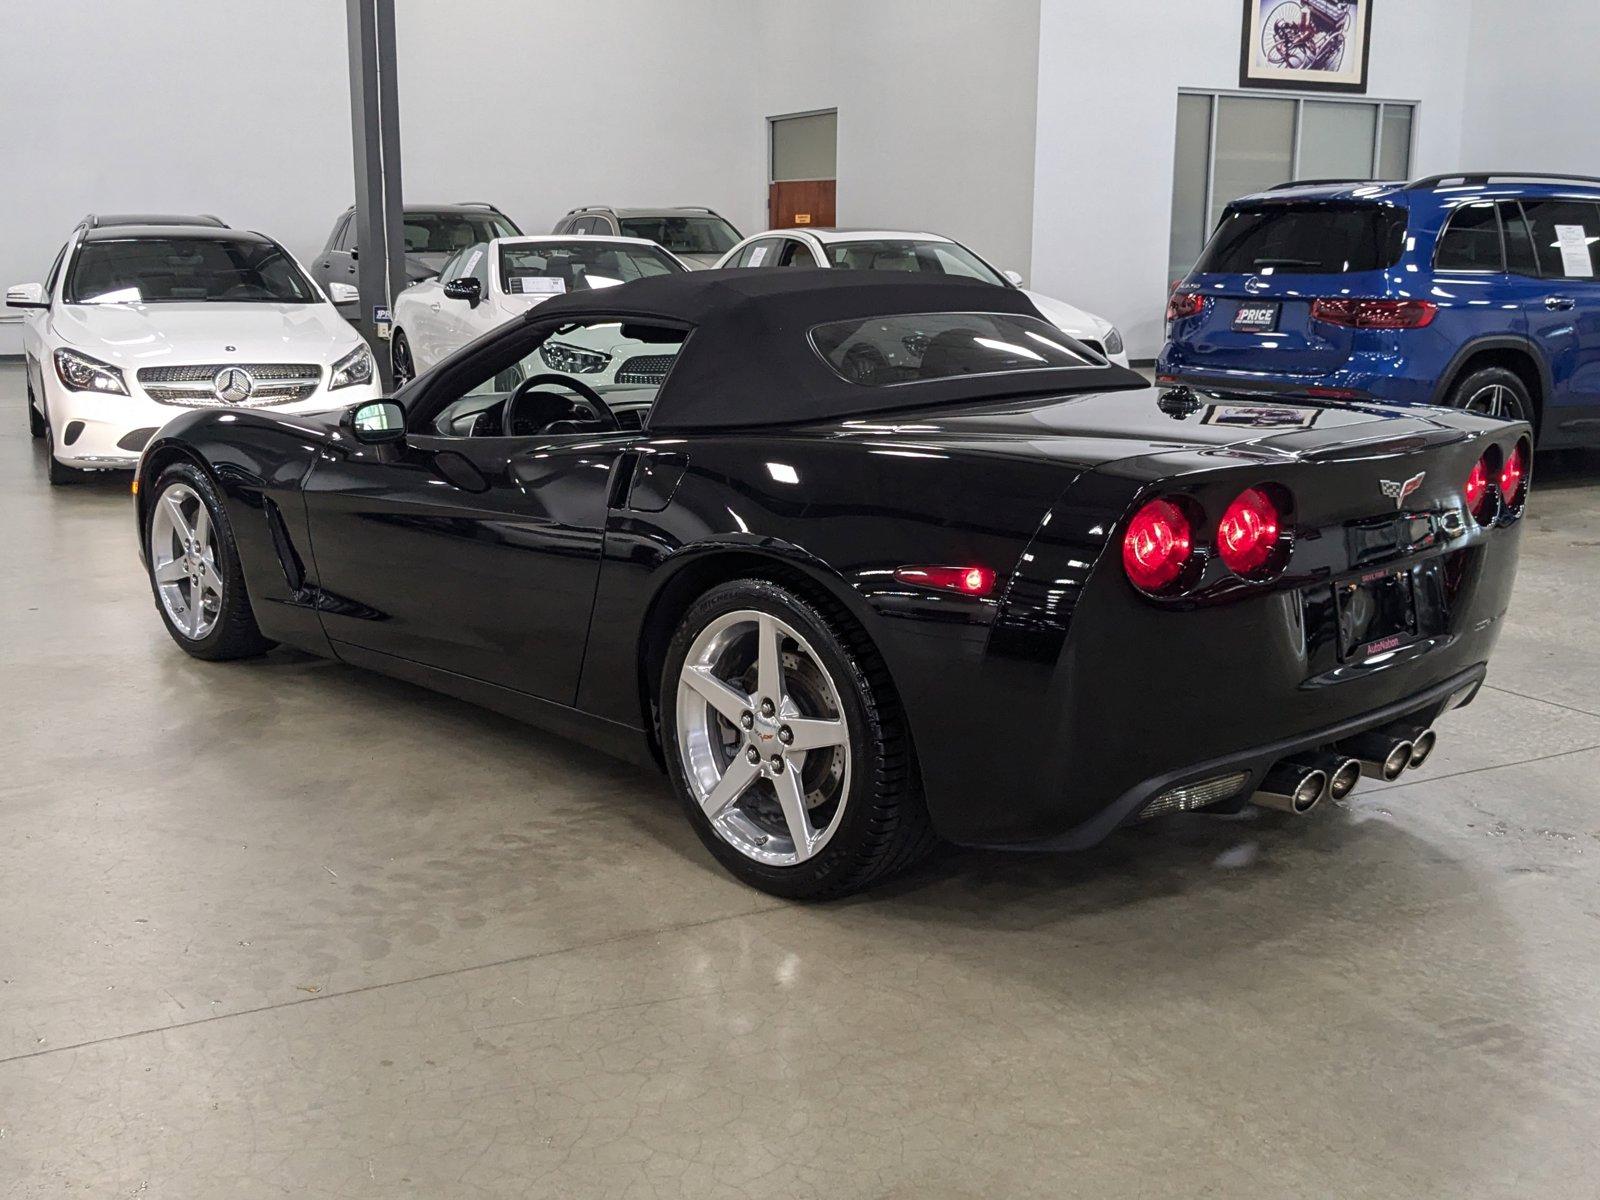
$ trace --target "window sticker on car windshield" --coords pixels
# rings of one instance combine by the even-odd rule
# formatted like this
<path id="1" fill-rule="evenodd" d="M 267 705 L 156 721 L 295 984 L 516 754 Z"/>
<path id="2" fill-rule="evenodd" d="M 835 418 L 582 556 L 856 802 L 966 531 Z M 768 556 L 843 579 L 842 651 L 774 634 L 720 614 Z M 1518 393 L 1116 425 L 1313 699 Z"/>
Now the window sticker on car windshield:
<path id="1" fill-rule="evenodd" d="M 482 256 L 482 250 L 474 250 L 465 262 L 458 269 L 456 278 L 458 278 L 472 274 L 479 261 Z"/>
<path id="2" fill-rule="evenodd" d="M 1594 274 L 1589 245 L 1594 239 L 1587 235 L 1585 226 L 1557 224 L 1555 230 L 1565 275 L 1571 277 L 1588 277 Z"/>
<path id="3" fill-rule="evenodd" d="M 758 246 L 752 249 L 751 256 L 747 264 L 750 267 L 756 267 L 761 265 L 766 256 L 768 247 L 764 246 Z"/>
<path id="4" fill-rule="evenodd" d="M 523 276 L 517 280 L 521 294 L 546 295 L 564 294 L 567 290 L 566 281 L 559 277 L 535 277 Z"/>

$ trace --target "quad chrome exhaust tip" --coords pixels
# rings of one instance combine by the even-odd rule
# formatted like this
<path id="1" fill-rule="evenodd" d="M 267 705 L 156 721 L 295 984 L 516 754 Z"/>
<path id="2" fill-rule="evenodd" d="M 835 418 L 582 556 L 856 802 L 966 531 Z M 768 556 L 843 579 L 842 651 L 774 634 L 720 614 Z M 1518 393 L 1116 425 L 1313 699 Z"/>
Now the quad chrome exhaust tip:
<path id="1" fill-rule="evenodd" d="M 1250 800 L 1256 805 L 1298 815 L 1309 813 L 1330 790 L 1330 776 L 1326 770 L 1297 761 L 1286 760 L 1271 767 Z"/>
<path id="2" fill-rule="evenodd" d="M 1418 733 L 1413 740 L 1411 757 L 1408 766 L 1411 770 L 1420 767 L 1431 754 L 1436 744 L 1437 737 L 1433 729 L 1427 728 Z"/>
<path id="3" fill-rule="evenodd" d="M 1328 779 L 1327 799 L 1342 800 L 1354 789 L 1362 774 L 1362 765 L 1359 760 L 1346 754 L 1331 752 L 1320 752 L 1314 754 L 1300 755 L 1288 761 L 1295 765 L 1308 769 L 1313 768 L 1324 771 Z"/>
<path id="4" fill-rule="evenodd" d="M 1420 760 L 1415 760 L 1416 744 L 1412 737 L 1391 732 L 1377 730 L 1355 736 L 1338 745 L 1337 750 L 1359 761 L 1361 773 L 1370 778 L 1393 781 L 1410 766 L 1418 765 Z M 1422 752 L 1422 759 L 1426 759 L 1433 746 L 1433 740 L 1428 740 Z M 1431 731 L 1425 731 L 1426 736 L 1431 739 Z"/>

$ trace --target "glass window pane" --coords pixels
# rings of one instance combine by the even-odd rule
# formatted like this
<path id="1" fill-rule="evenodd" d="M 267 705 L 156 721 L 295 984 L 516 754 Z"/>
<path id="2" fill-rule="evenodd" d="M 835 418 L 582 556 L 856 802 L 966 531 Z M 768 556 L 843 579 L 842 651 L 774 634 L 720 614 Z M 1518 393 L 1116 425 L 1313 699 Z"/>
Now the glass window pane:
<path id="1" fill-rule="evenodd" d="M 1178 98 L 1177 126 L 1169 260 L 1169 279 L 1177 279 L 1185 275 L 1200 253 L 1209 231 L 1205 202 L 1206 176 L 1209 153 L 1211 100 L 1209 96 L 1180 94 Z"/>
<path id="2" fill-rule="evenodd" d="M 1228 96 L 1219 99 L 1214 185 L 1209 226 L 1214 226 L 1227 202 L 1244 195 L 1264 190 L 1291 179 L 1295 105 L 1293 101 Z"/>
<path id="3" fill-rule="evenodd" d="M 1397 105 L 1383 105 L 1383 124 L 1379 176 L 1387 180 L 1403 180 L 1410 178 L 1410 155 L 1412 110 L 1409 106 Z"/>
<path id="4" fill-rule="evenodd" d="M 1539 273 L 1536 256 L 1530 234 L 1518 201 L 1502 201 L 1498 204 L 1504 233 L 1507 264 L 1507 269 L 1510 273 L 1536 277 Z"/>
<path id="5" fill-rule="evenodd" d="M 1369 179 L 1373 169 L 1373 154 L 1378 105 L 1306 101 L 1304 106 L 1297 177 L 1307 179 Z"/>
<path id="6" fill-rule="evenodd" d="M 837 113 L 830 112 L 771 121 L 772 181 L 834 179 L 836 174 Z"/>
<path id="7" fill-rule="evenodd" d="M 1504 269 L 1500 230 L 1494 203 L 1485 201 L 1462 206 L 1455 211 L 1438 242 L 1435 253 L 1435 268 L 1439 270 L 1453 270 L 1498 272 Z"/>
<path id="8" fill-rule="evenodd" d="M 1600 241 L 1600 210 L 1593 202 L 1558 199 L 1530 199 L 1523 202 L 1523 209 L 1530 225 L 1542 273 L 1552 277 L 1596 278 L 1593 246 Z"/>
<path id="9" fill-rule="evenodd" d="M 1056 369 L 1104 368 L 1108 365 L 1060 330 L 1039 318 L 1010 314 L 942 312 L 874 317 L 821 324 L 809 331 L 813 348 L 841 378 L 859 385 L 877 387 L 962 376 Z"/>

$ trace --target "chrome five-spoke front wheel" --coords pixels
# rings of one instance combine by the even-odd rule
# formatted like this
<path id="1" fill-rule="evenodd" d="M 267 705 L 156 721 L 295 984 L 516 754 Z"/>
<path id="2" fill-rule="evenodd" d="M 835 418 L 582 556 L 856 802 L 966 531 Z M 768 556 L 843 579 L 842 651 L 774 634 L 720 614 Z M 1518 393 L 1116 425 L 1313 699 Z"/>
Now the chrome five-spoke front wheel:
<path id="1" fill-rule="evenodd" d="M 755 609 L 740 609 L 717 616 L 696 635 L 679 670 L 676 704 L 677 748 L 691 792 L 717 836 L 749 859 L 772 866 L 794 866 L 817 856 L 841 826 L 851 782 L 851 758 L 848 731 L 837 685 L 802 633 L 781 618 Z"/>
<path id="2" fill-rule="evenodd" d="M 173 483 L 162 492 L 149 521 L 150 567 L 160 601 L 173 627 L 182 635 L 196 642 L 211 634 L 222 611 L 224 588 L 217 537 L 206 505 L 192 487 L 184 483 Z"/>

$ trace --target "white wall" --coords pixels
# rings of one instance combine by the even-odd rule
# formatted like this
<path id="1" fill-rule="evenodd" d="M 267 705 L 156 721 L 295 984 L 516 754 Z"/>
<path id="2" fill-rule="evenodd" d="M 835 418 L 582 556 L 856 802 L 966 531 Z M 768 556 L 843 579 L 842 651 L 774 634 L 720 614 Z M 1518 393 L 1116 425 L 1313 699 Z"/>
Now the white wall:
<path id="1" fill-rule="evenodd" d="M 840 220 L 860 224 L 921 225 L 964 238 L 1006 266 L 1025 266 L 1029 252 L 1037 0 L 817 0 L 803 8 L 775 0 L 457 0 L 399 5 L 397 25 L 404 194 L 412 202 L 490 199 L 531 232 L 545 232 L 568 208 L 585 203 L 711 205 L 747 232 L 766 225 L 766 117 L 820 106 L 840 108 Z M 353 194 L 344 7 L 337 0 L 6 0 L 0 67 L 6 101 L 0 116 L 0 284 L 40 278 L 72 225 L 87 211 L 210 211 L 239 226 L 262 229 L 309 260 Z M 19 350 L 16 325 L 0 323 L 0 355 Z"/>
<path id="2" fill-rule="evenodd" d="M 92 0 L 15 0 L 6 4 L 0 37 L 0 285 L 42 279 L 61 243 L 84 213 L 127 211 L 214 212 L 235 225 L 263 229 L 300 251 L 319 247 L 337 212 L 348 204 L 353 181 L 343 6 L 326 0 L 255 0 L 227 5 L 211 0 L 163 0 L 159 5 Z M 17 326 L 0 323 L 0 355 L 20 352 Z"/>
<path id="3" fill-rule="evenodd" d="M 818 0 L 797 4 L 780 2 L 746 5 L 757 17 L 756 40 L 766 58 L 756 78 L 756 98 L 762 116 L 838 107 L 838 219 L 841 226 L 925 229 L 962 240 L 1001 267 L 1026 271 L 1030 255 L 1039 0 Z"/>
<path id="4" fill-rule="evenodd" d="M 546 233 L 571 207 L 583 205 L 709 205 L 747 232 L 764 224 L 766 163 L 763 119 L 751 95 L 762 66 L 753 34 L 756 5 L 744 0 L 454 0 L 450 3 L 400 4 L 397 19 L 403 189 L 408 203 L 493 200 L 530 233 Z"/>
<path id="5" fill-rule="evenodd" d="M 1595 90 L 1596 56 L 1600 49 L 1600 3 L 1583 0 L 1473 0 L 1464 121 L 1469 134 L 1460 168 L 1563 172 L 1600 175 L 1600 107 Z"/>
<path id="6" fill-rule="evenodd" d="M 1032 286 L 1109 318 L 1123 330 L 1132 357 L 1153 358 L 1162 341 L 1171 204 L 1177 93 L 1180 88 L 1237 89 L 1242 10 L 1239 0 L 1149 0 L 1116 7 L 1117 20 L 1095 20 L 1080 0 L 1042 0 L 1033 234 Z M 1385 0 L 1375 7 L 1368 94 L 1371 98 L 1420 101 L 1413 168 L 1418 174 L 1455 168 L 1461 161 L 1471 2 L 1467 0 Z M 1522 60 L 1515 69 L 1526 77 L 1534 63 Z"/>
<path id="7" fill-rule="evenodd" d="M 933 229 L 963 239 L 1002 266 L 1024 270 L 1033 286 L 1107 315 L 1123 327 L 1134 356 L 1152 356 L 1161 341 L 1177 89 L 1237 87 L 1240 0 L 1154 0 L 1110 6 L 1068 0 L 783 0 L 413 0 L 398 7 L 404 193 L 414 202 L 491 199 L 535 232 L 578 203 L 711 204 L 747 231 L 765 226 L 766 117 L 817 108 L 839 108 L 839 222 Z M 265 230 L 309 258 L 352 196 L 344 9 L 336 0 L 6 0 L 0 39 L 0 165 L 0 284 L 38 278 L 74 222 L 87 210 L 214 211 L 235 224 Z M 1369 95 L 1420 102 L 1414 167 L 1418 172 L 1487 165 L 1600 172 L 1600 121 L 1594 120 L 1590 61 L 1600 38 L 1600 5 L 1583 0 L 1385 0 L 1376 6 Z M 0 324 L 0 355 L 18 349 L 15 325 Z"/>

